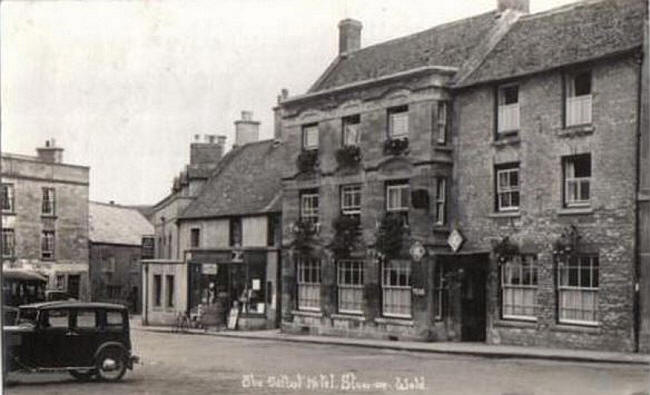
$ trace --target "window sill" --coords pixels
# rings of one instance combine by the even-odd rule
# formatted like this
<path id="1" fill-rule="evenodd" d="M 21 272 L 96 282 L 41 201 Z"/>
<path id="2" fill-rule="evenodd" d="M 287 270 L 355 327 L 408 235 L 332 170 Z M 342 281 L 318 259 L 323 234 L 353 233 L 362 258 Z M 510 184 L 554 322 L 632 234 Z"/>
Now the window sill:
<path id="1" fill-rule="evenodd" d="M 323 317 L 323 315 L 322 311 L 312 310 L 314 311 L 304 310 L 292 310 L 291 313 L 293 315 L 308 317 L 312 317 L 319 318 Z"/>
<path id="2" fill-rule="evenodd" d="M 15 216 L 16 214 L 16 212 L 14 211 L 2 211 L 2 215 L 5 216 Z"/>
<path id="3" fill-rule="evenodd" d="M 557 214 L 561 216 L 576 215 L 590 215 L 594 213 L 594 212 L 593 208 L 589 207 L 575 207 L 573 208 L 564 208 L 557 210 Z"/>
<path id="4" fill-rule="evenodd" d="M 332 314 L 330 317 L 334 319 L 345 320 L 362 322 L 366 322 L 366 318 L 360 313 L 356 314 L 350 313 L 339 313 L 337 314 Z"/>
<path id="5" fill-rule="evenodd" d="M 448 152 L 452 152 L 454 147 L 448 144 L 444 144 L 438 143 L 438 145 L 434 146 L 434 150 Z"/>
<path id="6" fill-rule="evenodd" d="M 55 262 L 56 260 L 56 258 L 43 258 L 42 256 L 41 261 L 48 262 Z"/>
<path id="7" fill-rule="evenodd" d="M 414 326 L 414 322 L 411 318 L 383 317 L 379 317 L 374 319 L 374 322 L 380 324 L 384 324 L 400 326 Z"/>
<path id="8" fill-rule="evenodd" d="M 501 327 L 524 328 L 532 328 L 530 329 L 536 328 L 537 323 L 537 319 L 517 318 L 502 318 L 495 321 L 494 324 L 495 327 Z"/>
<path id="9" fill-rule="evenodd" d="M 487 216 L 490 218 L 516 218 L 521 217 L 521 212 L 517 210 L 512 210 L 514 211 L 507 211 L 492 213 Z"/>
<path id="10" fill-rule="evenodd" d="M 596 334 L 601 332 L 601 328 L 599 323 L 579 323 L 565 322 L 561 322 L 557 324 L 552 328 L 556 331 L 568 332 L 579 333 L 591 333 Z"/>
<path id="11" fill-rule="evenodd" d="M 449 229 L 447 226 L 447 225 L 434 224 L 433 227 L 432 231 L 435 233 L 449 233 Z"/>
<path id="12" fill-rule="evenodd" d="M 504 147 L 508 145 L 517 145 L 521 143 L 521 140 L 516 132 L 514 134 L 508 133 L 505 134 L 497 137 L 497 138 L 492 144 L 494 147 L 499 148 Z"/>
<path id="13" fill-rule="evenodd" d="M 57 219 L 57 215 L 51 214 L 41 214 L 41 218 L 56 219 Z"/>
<path id="14" fill-rule="evenodd" d="M 567 126 L 563 129 L 557 130 L 557 137 L 571 137 L 578 136 L 589 135 L 593 134 L 595 129 L 593 125 L 589 124 L 579 125 Z"/>

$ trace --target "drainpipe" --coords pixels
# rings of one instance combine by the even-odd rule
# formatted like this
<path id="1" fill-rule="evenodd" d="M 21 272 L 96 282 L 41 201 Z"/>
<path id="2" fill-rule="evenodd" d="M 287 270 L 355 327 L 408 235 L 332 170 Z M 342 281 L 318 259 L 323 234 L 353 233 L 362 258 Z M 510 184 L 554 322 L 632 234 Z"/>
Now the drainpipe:
<path id="1" fill-rule="evenodd" d="M 636 180 L 635 197 L 635 237 L 634 260 L 634 289 L 633 310 L 634 320 L 633 324 L 634 340 L 634 352 L 639 352 L 639 341 L 641 320 L 640 291 L 640 281 L 641 269 L 640 248 L 639 244 L 641 239 L 640 226 L 640 214 L 639 210 L 641 186 L 641 152 L 642 132 L 643 92 L 644 64 L 645 62 L 643 50 L 638 55 L 637 61 L 639 65 L 639 73 L 637 99 L 637 133 L 636 156 L 636 172 L 635 176 Z M 644 33 L 645 43 L 648 39 L 647 23 L 646 24 Z"/>
<path id="2" fill-rule="evenodd" d="M 144 279 L 144 283 L 143 314 L 143 325 L 148 326 L 148 294 L 149 296 L 148 287 L 148 281 L 149 263 L 143 263 Z"/>

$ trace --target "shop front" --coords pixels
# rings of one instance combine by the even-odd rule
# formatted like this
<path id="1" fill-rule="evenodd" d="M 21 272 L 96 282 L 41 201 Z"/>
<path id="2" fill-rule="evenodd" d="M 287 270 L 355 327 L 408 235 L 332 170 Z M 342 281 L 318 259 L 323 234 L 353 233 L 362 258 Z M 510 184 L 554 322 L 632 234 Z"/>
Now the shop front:
<path id="1" fill-rule="evenodd" d="M 191 316 L 200 315 L 204 326 L 233 329 L 263 329 L 277 327 L 276 306 L 277 301 L 273 293 L 276 288 L 277 266 L 277 252 L 264 249 L 256 250 L 236 251 L 230 250 L 193 252 L 189 264 L 188 292 L 189 308 Z"/>

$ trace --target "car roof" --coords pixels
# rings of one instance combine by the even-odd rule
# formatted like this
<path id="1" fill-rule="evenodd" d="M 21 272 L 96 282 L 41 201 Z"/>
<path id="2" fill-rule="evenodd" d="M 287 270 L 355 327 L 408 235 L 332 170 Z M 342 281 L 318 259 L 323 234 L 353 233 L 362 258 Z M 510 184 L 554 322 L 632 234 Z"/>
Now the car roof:
<path id="1" fill-rule="evenodd" d="M 50 302 L 41 302 L 23 305 L 20 306 L 20 308 L 48 309 L 61 308 L 100 308 L 114 310 L 124 310 L 128 309 L 125 306 L 118 304 L 95 302 L 66 301 L 52 301 Z"/>

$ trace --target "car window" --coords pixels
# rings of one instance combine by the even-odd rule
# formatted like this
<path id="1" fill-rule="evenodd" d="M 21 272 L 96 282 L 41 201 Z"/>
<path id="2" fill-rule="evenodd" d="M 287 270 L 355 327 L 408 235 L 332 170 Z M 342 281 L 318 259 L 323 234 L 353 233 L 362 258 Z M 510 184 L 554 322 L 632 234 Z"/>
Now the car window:
<path id="1" fill-rule="evenodd" d="M 76 328 L 97 328 L 97 313 L 93 310 L 78 310 L 76 318 Z"/>
<path id="2" fill-rule="evenodd" d="M 27 309 L 27 308 L 23 309 L 22 307 L 19 312 L 19 315 L 17 320 L 17 324 L 20 325 L 32 325 L 32 326 L 36 324 L 37 310 L 32 308 Z"/>
<path id="3" fill-rule="evenodd" d="M 106 314 L 106 323 L 108 327 L 121 327 L 123 323 L 122 313 L 118 311 L 107 311 Z"/>
<path id="4" fill-rule="evenodd" d="M 55 328 L 67 328 L 69 320 L 69 314 L 68 310 L 62 309 L 52 309 L 54 310 L 49 310 L 46 318 L 46 322 L 45 326 Z"/>

